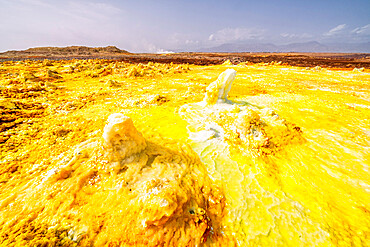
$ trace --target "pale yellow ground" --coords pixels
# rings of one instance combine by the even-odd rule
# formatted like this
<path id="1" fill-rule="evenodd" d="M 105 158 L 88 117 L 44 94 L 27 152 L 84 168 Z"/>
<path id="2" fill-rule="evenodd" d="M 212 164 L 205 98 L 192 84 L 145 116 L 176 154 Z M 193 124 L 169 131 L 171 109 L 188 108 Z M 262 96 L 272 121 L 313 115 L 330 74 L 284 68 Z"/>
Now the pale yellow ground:
<path id="1" fill-rule="evenodd" d="M 51 245 L 63 246 L 80 245 L 150 245 L 195 246 L 200 244 L 228 246 L 236 244 L 240 246 L 370 246 L 370 71 L 329 70 L 320 68 L 308 69 L 270 64 L 202 66 L 148 64 L 137 65 L 97 60 L 88 61 L 14 62 L 0 64 L 1 153 L 0 158 L 0 246 Z M 236 125 L 237 111 L 213 114 L 193 103 L 202 101 L 207 87 L 227 68 L 235 69 L 237 74 L 229 95 L 230 102 L 252 109 L 262 118 L 259 123 L 271 145 L 241 141 L 230 128 Z M 103 128 L 109 115 L 119 112 L 133 119 L 134 124 L 147 141 L 148 147 L 134 159 L 127 162 L 127 166 L 117 168 L 111 164 L 102 143 Z M 216 123 L 223 127 L 227 138 L 193 141 L 188 136 L 205 128 L 204 122 Z M 91 144 L 88 148 L 81 146 L 82 141 Z M 276 114 L 269 114 L 271 108 Z"/>

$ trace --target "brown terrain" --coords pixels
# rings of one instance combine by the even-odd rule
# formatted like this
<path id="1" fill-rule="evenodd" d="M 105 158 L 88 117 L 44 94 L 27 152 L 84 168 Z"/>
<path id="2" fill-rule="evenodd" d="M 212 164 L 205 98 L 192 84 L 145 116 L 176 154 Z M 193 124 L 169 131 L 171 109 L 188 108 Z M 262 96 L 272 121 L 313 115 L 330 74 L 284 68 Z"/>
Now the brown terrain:
<path id="1" fill-rule="evenodd" d="M 258 63 L 263 63 L 280 62 L 287 65 L 305 67 L 313 67 L 318 66 L 331 68 L 346 68 L 350 69 L 357 68 L 361 68 L 370 69 L 370 53 L 251 53 L 247 52 L 235 53 L 201 53 L 185 52 L 166 54 L 130 53 L 113 46 L 95 48 L 80 46 L 71 46 L 69 47 L 44 47 L 32 48 L 22 51 L 9 51 L 0 53 L 0 61 L 39 60 L 48 59 L 53 60 L 88 59 L 105 59 L 116 60 L 125 62 L 138 63 L 156 62 L 163 63 L 173 63 L 177 64 L 186 63 L 198 65 L 210 65 L 221 64 L 229 59 L 234 65 L 241 62 Z"/>

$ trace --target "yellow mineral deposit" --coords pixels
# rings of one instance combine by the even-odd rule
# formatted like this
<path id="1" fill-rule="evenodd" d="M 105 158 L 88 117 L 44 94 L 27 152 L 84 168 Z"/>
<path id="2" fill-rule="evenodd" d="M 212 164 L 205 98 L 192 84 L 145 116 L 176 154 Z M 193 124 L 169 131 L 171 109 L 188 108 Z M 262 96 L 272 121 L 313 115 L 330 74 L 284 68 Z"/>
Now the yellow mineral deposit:
<path id="1" fill-rule="evenodd" d="M 102 138 L 94 138 L 76 146 L 73 152 L 62 154 L 54 167 L 47 171 L 41 172 L 40 176 L 32 179 L 16 193 L 12 193 L 7 197 L 3 198 L 1 206 L 2 225 L 12 230 L 13 234 L 2 232 L 2 244 L 11 245 L 15 242 L 21 245 L 78 245 L 87 246 L 120 245 L 118 244 L 141 246 L 151 245 L 156 246 L 193 246 L 204 244 L 221 245 L 225 243 L 235 245 L 232 238 L 223 233 L 225 227 L 221 223 L 225 207 L 223 195 L 218 187 L 210 181 L 203 166 L 195 154 L 186 144 L 170 141 L 147 142 L 139 131 L 138 132 L 130 118 L 120 113 L 109 115 Z M 15 213 L 15 218 L 9 218 Z"/>
<path id="2" fill-rule="evenodd" d="M 355 70 L 320 68 L 308 69 L 282 65 L 278 63 L 258 64 L 242 63 L 234 66 L 230 61 L 218 66 L 202 66 L 149 63 L 136 65 L 117 61 L 101 60 L 24 61 L 0 63 L 0 109 L 1 113 L 0 140 L 0 246 L 313 246 L 370 246 L 370 178 L 369 174 L 370 156 L 370 72 L 366 69 Z"/>

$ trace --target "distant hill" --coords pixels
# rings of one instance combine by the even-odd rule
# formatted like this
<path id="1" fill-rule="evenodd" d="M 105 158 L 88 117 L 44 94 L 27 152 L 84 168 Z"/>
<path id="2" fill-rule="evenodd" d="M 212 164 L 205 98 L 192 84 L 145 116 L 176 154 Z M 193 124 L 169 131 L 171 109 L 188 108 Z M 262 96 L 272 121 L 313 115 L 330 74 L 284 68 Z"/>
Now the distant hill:
<path id="1" fill-rule="evenodd" d="M 269 43 L 229 43 L 220 45 L 215 47 L 207 48 L 202 48 L 197 51 L 202 52 L 332 52 L 355 53 L 370 53 L 370 42 L 353 44 L 351 43 L 339 43 L 323 44 L 316 41 L 310 41 L 312 42 L 297 43 L 293 43 L 285 45 L 277 45 Z"/>
<path id="2" fill-rule="evenodd" d="M 334 51 L 332 48 L 326 45 L 320 43 L 316 41 L 310 41 L 312 42 L 298 43 L 293 43 L 286 45 L 279 46 L 279 50 L 280 50 L 284 52 L 290 51 L 288 52 L 325 52 Z"/>
<path id="3" fill-rule="evenodd" d="M 270 43 L 260 43 L 252 44 L 232 43 L 227 43 L 219 46 L 208 48 L 202 48 L 197 51 L 202 52 L 278 52 L 279 48 L 275 45 Z"/>
<path id="4" fill-rule="evenodd" d="M 84 56 L 105 55 L 128 54 L 129 52 L 120 49 L 114 46 L 100 47 L 73 46 L 67 47 L 42 47 L 30 48 L 26 50 L 18 51 L 7 51 L 0 54 L 2 56 L 8 56 L 12 57 L 23 56 L 46 56 L 44 57 L 53 56 Z"/>

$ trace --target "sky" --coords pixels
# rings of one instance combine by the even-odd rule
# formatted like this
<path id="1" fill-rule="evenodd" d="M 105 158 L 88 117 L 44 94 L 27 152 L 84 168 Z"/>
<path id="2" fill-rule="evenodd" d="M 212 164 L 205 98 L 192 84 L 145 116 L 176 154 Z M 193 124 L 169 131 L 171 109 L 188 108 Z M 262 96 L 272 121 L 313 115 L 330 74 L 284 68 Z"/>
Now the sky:
<path id="1" fill-rule="evenodd" d="M 112 45 L 131 52 L 163 52 L 177 50 L 196 50 L 200 48 L 213 47 L 226 43 L 264 43 L 283 44 L 316 41 L 323 43 L 357 43 L 370 42 L 370 0 L 254 0 L 141 0 L 78 0 L 74 1 L 62 0 L 0 0 L 0 51 L 13 50 L 23 50 L 31 47 L 80 45 L 95 47 Z"/>

